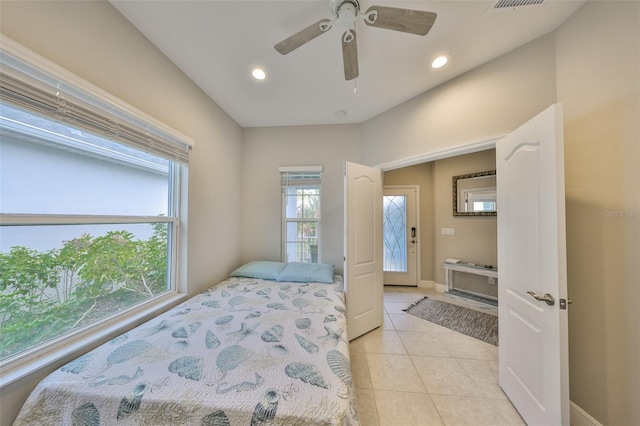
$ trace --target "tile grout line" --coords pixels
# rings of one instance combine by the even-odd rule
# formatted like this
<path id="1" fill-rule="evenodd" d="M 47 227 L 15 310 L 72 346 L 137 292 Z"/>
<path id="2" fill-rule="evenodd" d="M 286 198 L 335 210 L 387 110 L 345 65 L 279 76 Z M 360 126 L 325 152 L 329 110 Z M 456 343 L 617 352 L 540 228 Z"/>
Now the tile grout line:
<path id="1" fill-rule="evenodd" d="M 426 391 L 426 394 L 437 413 L 440 420 L 443 425 L 447 425 L 446 424 L 442 415 L 436 404 L 434 402 L 428 387 L 414 362 L 413 355 L 409 355 L 409 357 L 412 364 Z"/>
<path id="2" fill-rule="evenodd" d="M 395 330 L 399 337 L 400 341 L 408 355 L 412 365 L 415 371 L 423 385 L 426 392 L 426 394 L 437 413 L 440 420 L 443 425 L 445 425 L 444 419 L 440 411 L 433 400 L 430 392 L 428 387 L 418 369 L 414 361 L 414 355 L 410 354 L 408 349 L 405 343 L 401 337 L 394 323 L 392 323 Z M 405 302 L 410 304 L 409 306 L 416 302 Z M 421 331 L 419 334 L 423 334 Z"/>
<path id="3" fill-rule="evenodd" d="M 443 358 L 449 358 L 455 360 L 458 367 L 471 381 L 479 391 L 482 396 L 475 397 L 476 398 L 484 400 L 488 399 L 482 389 L 481 385 L 476 382 L 473 378 L 458 360 L 458 358 L 452 354 L 448 347 L 444 343 L 441 336 L 436 333 L 436 338 L 442 343 L 449 354 L 449 357 L 440 357 Z M 410 354 L 402 338 L 400 336 L 400 340 L 408 355 L 412 364 L 422 383 L 433 406 L 438 414 L 443 425 L 447 425 L 446 424 L 440 410 L 431 397 L 432 394 L 419 371 L 414 361 L 414 356 L 420 356 Z M 399 336 L 396 326 L 392 323 L 395 329 Z M 452 396 L 456 397 L 456 395 L 445 395 L 446 396 Z M 419 332 L 420 335 L 425 333 Z M 474 396 L 464 396 L 467 397 L 472 397 Z"/>
<path id="4" fill-rule="evenodd" d="M 471 360 L 481 362 L 495 362 L 495 353 L 490 347 L 478 347 L 475 352 L 470 348 L 462 347 L 462 351 L 451 351 L 444 342 L 449 340 L 446 335 L 422 329 L 416 330 L 412 324 L 407 323 L 407 330 L 400 330 L 392 318 L 398 314 L 397 310 L 399 304 L 406 304 L 407 306 L 423 297 L 431 295 L 427 292 L 418 291 L 414 293 L 393 291 L 383 305 L 384 311 L 384 319 L 389 323 L 385 329 L 384 321 L 380 328 L 380 333 L 382 337 L 388 332 L 393 331 L 400 341 L 398 349 L 402 348 L 408 357 L 411 364 L 419 378 L 424 390 L 419 392 L 403 390 L 392 391 L 402 394 L 412 394 L 427 395 L 442 425 L 448 425 L 441 409 L 446 409 L 446 405 L 440 408 L 435 404 L 433 396 L 457 398 L 470 398 L 487 403 L 491 401 L 498 401 L 502 399 L 487 396 L 488 391 L 491 395 L 492 389 L 483 387 L 483 376 L 478 376 L 476 381 L 460 361 L 465 360 Z M 478 395 L 452 395 L 436 393 L 431 393 L 416 364 L 417 357 L 453 359 L 459 369 L 469 380 L 478 391 Z M 416 334 L 416 338 L 427 336 L 432 336 L 440 342 L 446 350 L 449 356 L 439 356 L 411 354 L 407 345 L 401 336 L 401 332 Z M 390 414 L 377 404 L 376 391 L 384 393 L 385 389 L 374 389 L 372 369 L 370 364 L 368 355 L 403 355 L 394 353 L 392 347 L 385 349 L 384 345 L 381 353 L 376 352 L 377 345 L 373 353 L 363 344 L 363 351 L 367 364 L 367 377 L 369 381 L 375 418 L 375 422 L 380 426 L 382 412 Z M 391 311 L 387 308 L 387 304 L 391 304 Z M 462 333 L 455 333 L 461 336 L 467 336 Z M 454 341 L 450 344 L 459 344 Z M 479 350 L 479 354 L 473 355 Z M 365 391 L 369 389 L 359 388 Z M 393 352 L 387 353 L 388 349 Z M 408 315 L 405 311 L 401 313 Z"/>

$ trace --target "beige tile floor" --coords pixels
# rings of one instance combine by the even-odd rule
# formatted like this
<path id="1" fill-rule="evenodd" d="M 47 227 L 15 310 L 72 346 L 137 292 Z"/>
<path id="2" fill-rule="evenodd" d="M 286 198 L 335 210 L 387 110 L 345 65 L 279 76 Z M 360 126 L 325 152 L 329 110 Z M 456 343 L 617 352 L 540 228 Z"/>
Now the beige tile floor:
<path id="1" fill-rule="evenodd" d="M 473 426 L 496 425 L 512 426 L 525 424 L 498 385 L 498 352 L 497 347 L 418 318 L 401 311 L 410 304 L 425 296 L 440 298 L 441 294 L 431 289 L 385 286 L 384 299 L 385 314 L 383 326 L 350 342 L 351 363 L 361 426 L 381 425 L 405 426 L 416 425 L 466 425 Z"/>

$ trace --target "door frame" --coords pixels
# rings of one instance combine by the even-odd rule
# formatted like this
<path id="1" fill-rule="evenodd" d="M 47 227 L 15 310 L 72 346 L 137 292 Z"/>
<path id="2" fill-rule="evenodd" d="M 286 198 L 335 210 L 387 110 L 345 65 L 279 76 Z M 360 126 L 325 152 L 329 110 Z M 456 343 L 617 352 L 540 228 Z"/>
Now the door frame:
<path id="1" fill-rule="evenodd" d="M 384 172 L 438 160 L 478 152 L 490 149 L 495 149 L 497 142 L 508 134 L 502 134 L 490 138 L 471 142 L 453 147 L 424 153 L 409 157 L 380 164 L 374 166 Z"/>
<path id="2" fill-rule="evenodd" d="M 420 215 L 421 211 L 420 206 L 420 185 L 383 185 L 383 197 L 385 190 L 390 189 L 390 190 L 399 189 L 415 190 L 415 224 L 417 229 L 416 259 L 416 278 L 415 276 L 416 287 L 419 287 L 421 279 L 421 232 Z M 385 273 L 383 269 L 383 282 Z M 396 285 L 394 284 L 384 284 L 387 285 Z"/>
<path id="3" fill-rule="evenodd" d="M 438 160 L 462 155 L 469 154 L 496 148 L 496 143 L 509 134 L 505 133 L 489 138 L 470 142 L 466 144 L 458 145 L 453 147 L 424 153 L 380 164 L 373 166 L 379 168 L 384 172 Z M 569 400 L 570 408 L 570 418 L 573 411 L 572 402 Z"/>

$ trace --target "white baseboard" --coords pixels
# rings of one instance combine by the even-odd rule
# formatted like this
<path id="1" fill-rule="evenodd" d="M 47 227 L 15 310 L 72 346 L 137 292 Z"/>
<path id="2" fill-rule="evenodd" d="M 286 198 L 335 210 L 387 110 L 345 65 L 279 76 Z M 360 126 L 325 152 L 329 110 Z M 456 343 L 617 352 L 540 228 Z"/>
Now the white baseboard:
<path id="1" fill-rule="evenodd" d="M 446 286 L 431 280 L 420 280 L 419 284 L 418 282 L 418 287 L 421 288 L 433 288 L 437 291 L 439 292 L 443 292 L 446 290 Z"/>
<path id="2" fill-rule="evenodd" d="M 446 285 L 442 284 L 435 283 L 434 288 L 439 292 L 445 292 L 447 288 Z"/>
<path id="3" fill-rule="evenodd" d="M 418 284 L 418 287 L 421 288 L 433 288 L 435 283 L 434 281 L 428 280 L 420 280 Z"/>
<path id="4" fill-rule="evenodd" d="M 573 426 L 603 426 L 603 425 L 572 401 L 570 401 L 570 425 Z"/>

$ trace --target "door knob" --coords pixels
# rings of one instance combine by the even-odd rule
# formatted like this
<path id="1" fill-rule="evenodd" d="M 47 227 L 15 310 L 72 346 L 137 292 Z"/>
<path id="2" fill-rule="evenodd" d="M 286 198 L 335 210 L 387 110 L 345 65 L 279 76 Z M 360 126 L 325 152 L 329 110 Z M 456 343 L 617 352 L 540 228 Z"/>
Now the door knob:
<path id="1" fill-rule="evenodd" d="M 553 306 L 555 304 L 555 300 L 551 294 L 547 293 L 543 295 L 545 296 L 538 296 L 535 292 L 531 291 L 527 291 L 527 293 L 539 301 L 543 301 L 549 305 L 549 306 Z"/>

